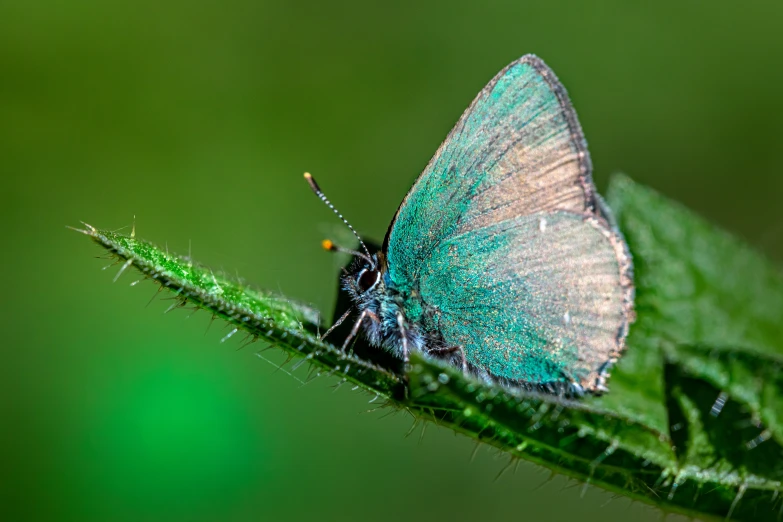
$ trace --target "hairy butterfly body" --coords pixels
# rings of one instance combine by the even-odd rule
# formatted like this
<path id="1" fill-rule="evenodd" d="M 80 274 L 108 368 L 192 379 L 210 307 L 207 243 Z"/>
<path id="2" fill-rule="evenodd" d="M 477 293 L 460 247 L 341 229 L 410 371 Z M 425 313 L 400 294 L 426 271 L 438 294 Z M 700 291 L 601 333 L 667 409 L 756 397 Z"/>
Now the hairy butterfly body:
<path id="1" fill-rule="evenodd" d="M 591 177 L 592 168 L 582 131 L 565 91 L 551 70 L 538 58 L 528 54 L 502 70 L 476 97 L 401 203 L 379 252 L 354 252 L 358 260 L 342 280 L 360 314 L 352 333 L 362 328 L 370 343 L 388 350 L 405 360 L 413 349 L 447 359 L 483 379 L 508 385 L 560 390 L 604 392 L 609 369 L 622 352 L 633 315 L 634 292 L 631 257 L 607 207 L 596 192 Z M 328 202 L 310 176 L 306 175 L 319 196 Z"/>

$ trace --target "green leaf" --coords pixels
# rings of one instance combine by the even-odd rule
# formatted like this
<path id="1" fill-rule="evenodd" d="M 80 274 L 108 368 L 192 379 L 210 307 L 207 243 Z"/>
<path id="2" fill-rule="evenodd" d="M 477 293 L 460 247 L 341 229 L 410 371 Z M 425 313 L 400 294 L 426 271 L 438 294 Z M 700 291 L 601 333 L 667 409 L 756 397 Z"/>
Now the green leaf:
<path id="1" fill-rule="evenodd" d="M 764 521 L 780 519 L 783 466 L 783 280 L 780 271 L 755 252 L 687 210 L 624 177 L 616 177 L 608 195 L 635 259 L 638 318 L 630 333 L 627 352 L 615 367 L 607 395 L 576 400 L 487 386 L 450 367 L 415 354 L 407 371 L 360 348 L 348 354 L 318 338 L 317 311 L 272 294 L 255 291 L 184 258 L 168 254 L 142 240 L 89 227 L 82 231 L 122 261 L 122 270 L 133 267 L 178 295 L 175 306 L 189 303 L 208 310 L 235 326 L 229 335 L 240 330 L 277 346 L 345 382 L 351 382 L 420 418 L 433 421 L 508 452 L 512 460 L 527 459 L 582 481 L 673 511 L 698 516 Z"/>

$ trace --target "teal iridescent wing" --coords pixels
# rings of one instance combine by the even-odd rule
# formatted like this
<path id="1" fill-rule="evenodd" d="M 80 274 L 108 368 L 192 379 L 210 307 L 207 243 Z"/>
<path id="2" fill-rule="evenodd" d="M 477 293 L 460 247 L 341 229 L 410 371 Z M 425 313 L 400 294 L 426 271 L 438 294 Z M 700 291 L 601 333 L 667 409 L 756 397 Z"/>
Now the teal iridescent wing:
<path id="1" fill-rule="evenodd" d="M 552 212 L 544 216 L 520 216 L 447 238 L 437 245 L 419 275 L 418 285 L 423 299 L 438 310 L 438 329 L 449 344 L 463 347 L 468 361 L 474 366 L 502 379 L 538 383 L 566 380 L 579 383 L 586 388 L 593 388 L 605 363 L 619 356 L 617 341 L 620 328 L 625 322 L 625 290 L 620 283 L 620 268 L 612 240 L 599 220 L 568 212 Z"/>
<path id="2" fill-rule="evenodd" d="M 619 234 L 613 231 L 592 184 L 590 162 L 581 130 L 565 91 L 549 68 L 530 54 L 506 67 L 479 93 L 403 201 L 386 237 L 385 248 L 390 282 L 405 295 L 417 295 L 434 313 L 424 317 L 424 329 L 437 330 L 447 343 L 464 348 L 469 364 L 498 378 L 531 382 L 574 381 L 591 390 L 601 386 L 604 367 L 620 354 L 631 316 L 632 290 L 630 257 Z"/>

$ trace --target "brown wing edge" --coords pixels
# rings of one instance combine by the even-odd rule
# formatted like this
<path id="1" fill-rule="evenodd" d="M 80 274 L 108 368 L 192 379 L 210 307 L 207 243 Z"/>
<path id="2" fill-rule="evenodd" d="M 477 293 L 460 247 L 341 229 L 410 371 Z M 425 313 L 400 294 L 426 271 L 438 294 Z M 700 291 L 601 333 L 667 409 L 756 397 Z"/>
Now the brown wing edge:
<path id="1" fill-rule="evenodd" d="M 629 333 L 630 325 L 636 320 L 636 314 L 634 308 L 635 293 L 633 260 L 626 241 L 618 227 L 610 209 L 602 198 L 596 194 L 596 207 L 601 219 L 586 216 L 586 220 L 606 237 L 614 251 L 618 264 L 620 285 L 623 292 L 622 310 L 622 319 L 615 338 L 615 347 L 608 355 L 608 359 L 598 368 L 589 374 L 580 384 L 585 390 L 598 394 L 609 391 L 606 383 L 610 375 L 610 371 L 619 359 L 626 348 L 626 339 Z"/>
<path id="2" fill-rule="evenodd" d="M 387 252 L 391 232 L 395 224 L 401 208 L 406 204 L 413 190 L 434 162 L 440 155 L 455 133 L 459 131 L 462 123 L 473 110 L 479 101 L 490 93 L 498 82 L 507 72 L 511 68 L 520 64 L 527 64 L 532 66 L 544 79 L 557 97 L 566 119 L 571 135 L 571 140 L 577 150 L 580 171 L 579 182 L 585 195 L 585 213 L 596 216 L 596 194 L 592 180 L 592 165 L 583 131 L 578 121 L 576 113 L 565 88 L 550 67 L 545 64 L 542 59 L 533 54 L 527 54 L 510 63 L 494 76 L 490 82 L 479 92 L 452 128 L 422 172 L 416 179 L 394 214 L 386 233 L 382 246 L 382 252 Z"/>

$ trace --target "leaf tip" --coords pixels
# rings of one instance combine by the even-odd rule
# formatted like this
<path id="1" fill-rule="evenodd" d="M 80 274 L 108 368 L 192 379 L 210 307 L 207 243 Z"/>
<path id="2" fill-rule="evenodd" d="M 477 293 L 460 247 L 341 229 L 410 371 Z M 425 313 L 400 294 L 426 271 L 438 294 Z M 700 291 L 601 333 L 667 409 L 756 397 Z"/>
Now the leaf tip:
<path id="1" fill-rule="evenodd" d="M 82 225 L 84 225 L 85 229 L 82 229 L 66 225 L 66 228 L 86 235 L 91 236 L 95 236 L 97 232 L 96 228 L 82 221 Z"/>

